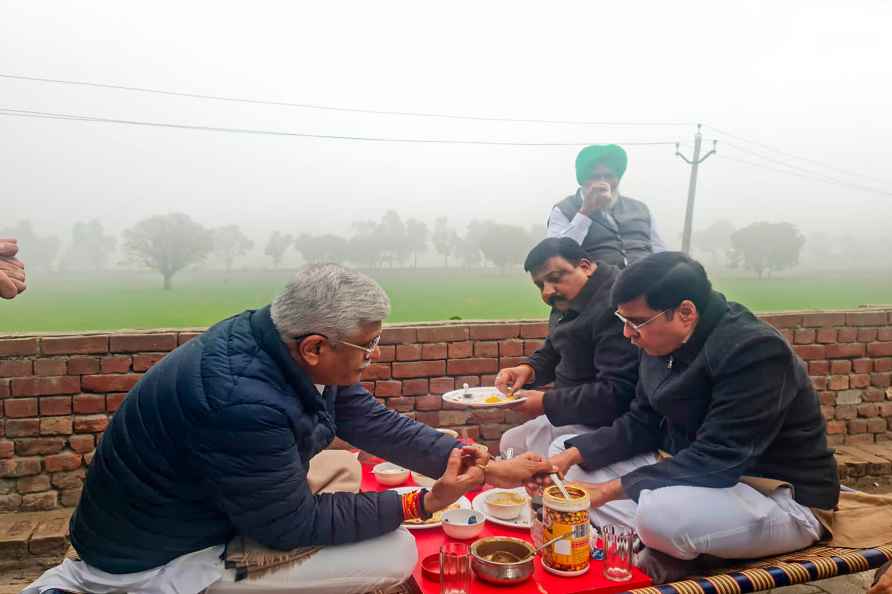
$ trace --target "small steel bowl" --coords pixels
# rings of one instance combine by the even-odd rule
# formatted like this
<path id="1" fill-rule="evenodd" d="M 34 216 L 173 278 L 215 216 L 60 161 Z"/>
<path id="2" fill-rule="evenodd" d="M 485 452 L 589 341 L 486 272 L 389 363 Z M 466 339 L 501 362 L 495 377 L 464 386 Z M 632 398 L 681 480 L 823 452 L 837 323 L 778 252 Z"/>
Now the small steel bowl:
<path id="1" fill-rule="evenodd" d="M 518 538 L 499 536 L 480 539 L 473 543 L 470 550 L 472 568 L 478 578 L 496 585 L 508 585 L 521 583 L 529 578 L 534 572 L 534 548 L 527 542 Z M 507 552 L 523 560 L 515 562 L 496 562 L 486 558 L 500 551 Z"/>

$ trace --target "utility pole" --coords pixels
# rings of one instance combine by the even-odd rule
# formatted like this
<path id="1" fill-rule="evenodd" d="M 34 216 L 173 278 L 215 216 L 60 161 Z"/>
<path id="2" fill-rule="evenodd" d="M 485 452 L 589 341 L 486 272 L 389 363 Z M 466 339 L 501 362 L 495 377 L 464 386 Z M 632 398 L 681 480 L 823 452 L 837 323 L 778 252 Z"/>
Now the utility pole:
<path id="1" fill-rule="evenodd" d="M 703 162 L 710 156 L 716 153 L 716 147 L 717 141 L 713 139 L 713 148 L 701 158 L 700 154 L 702 139 L 701 128 L 701 124 L 697 124 L 697 131 L 694 138 L 694 149 L 693 158 L 689 160 L 679 150 L 679 143 L 676 143 L 676 155 L 691 165 L 688 195 L 685 216 L 684 228 L 682 244 L 682 251 L 686 254 L 690 253 L 692 230 L 692 225 L 697 179 L 699 165 Z"/>

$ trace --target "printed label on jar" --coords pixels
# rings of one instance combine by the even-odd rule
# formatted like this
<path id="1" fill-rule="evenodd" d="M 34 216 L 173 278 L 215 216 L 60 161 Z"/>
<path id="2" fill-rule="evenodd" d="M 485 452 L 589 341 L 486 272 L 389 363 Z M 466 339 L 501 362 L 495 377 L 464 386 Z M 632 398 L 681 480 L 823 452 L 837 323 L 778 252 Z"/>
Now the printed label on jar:
<path id="1" fill-rule="evenodd" d="M 579 571 L 588 568 L 590 557 L 590 544 L 591 540 L 587 512 L 558 512 L 564 516 L 581 516 L 570 518 L 560 518 L 570 520 L 570 524 L 564 521 L 554 521 L 551 510 L 546 519 L 551 519 L 551 522 L 546 522 L 546 529 L 543 538 L 548 540 L 562 534 L 568 535 L 545 550 L 544 560 L 551 568 L 563 571 Z M 584 518 L 584 523 L 579 522 Z"/>

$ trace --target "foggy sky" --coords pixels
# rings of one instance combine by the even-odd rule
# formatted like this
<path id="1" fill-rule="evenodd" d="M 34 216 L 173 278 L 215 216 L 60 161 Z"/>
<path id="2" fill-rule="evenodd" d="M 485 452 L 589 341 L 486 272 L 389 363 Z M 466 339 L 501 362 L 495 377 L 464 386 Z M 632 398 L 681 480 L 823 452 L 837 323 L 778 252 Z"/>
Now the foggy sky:
<path id="1" fill-rule="evenodd" d="M 413 2 L 151 2 L 7 2 L 0 3 L 0 72 L 250 98 L 345 107 L 521 118 L 639 122 L 700 122 L 865 176 L 852 178 L 820 164 L 792 160 L 748 143 L 745 148 L 831 176 L 892 191 L 892 177 L 885 162 L 892 135 L 890 5 L 881 1 L 837 2 L 454 2 L 436 4 Z M 0 116 L 0 222 L 31 219 L 42 233 L 68 237 L 72 222 L 97 217 L 114 233 L 152 214 L 181 210 L 205 225 L 239 224 L 257 238 L 273 230 L 348 233 L 351 221 L 380 217 L 388 207 L 430 223 L 440 215 L 461 229 L 472 218 L 489 218 L 525 226 L 543 221 L 554 202 L 575 190 L 573 159 L 584 143 L 681 140 L 689 155 L 694 126 L 594 126 L 505 123 L 368 115 L 221 102 L 0 79 L 0 107 L 177 123 L 339 135 L 577 143 L 568 147 L 451 146 L 338 141 L 177 130 Z M 774 172 L 776 165 L 734 149 L 708 128 L 704 139 L 720 138 L 719 153 L 701 166 L 695 228 L 725 217 L 740 227 L 756 220 L 792 221 L 805 230 L 882 230 L 892 218 L 890 198 Z M 630 164 L 620 189 L 649 203 L 668 242 L 676 246 L 683 221 L 689 169 L 669 146 L 629 147 Z M 723 157 L 763 162 L 765 167 L 751 167 Z"/>

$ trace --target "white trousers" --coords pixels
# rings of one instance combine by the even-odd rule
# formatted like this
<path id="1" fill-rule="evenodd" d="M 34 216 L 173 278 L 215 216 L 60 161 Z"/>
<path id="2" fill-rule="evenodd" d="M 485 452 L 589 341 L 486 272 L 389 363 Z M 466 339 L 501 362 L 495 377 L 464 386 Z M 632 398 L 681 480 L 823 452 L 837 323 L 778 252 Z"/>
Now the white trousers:
<path id="1" fill-rule="evenodd" d="M 545 415 L 541 415 L 519 426 L 510 429 L 503 434 L 500 441 L 500 453 L 504 456 L 508 448 L 512 448 L 514 456 L 527 452 L 532 452 L 547 458 L 551 443 L 560 436 L 568 436 L 592 431 L 592 428 L 584 425 L 571 425 L 559 427 L 553 426 Z"/>
<path id="2" fill-rule="evenodd" d="M 300 563 L 287 565 L 257 577 L 235 582 L 230 571 L 222 580 L 211 585 L 206 594 L 286 594 L 303 593 L 326 594 L 358 594 L 396 586 L 406 580 L 413 573 L 417 560 L 417 551 L 414 538 L 407 529 L 400 528 L 395 531 L 373 539 L 353 544 L 326 547 Z"/>
<path id="3" fill-rule="evenodd" d="M 794 500 L 790 488 L 781 488 L 767 496 L 742 483 L 729 488 L 709 488 L 689 486 L 674 486 L 642 491 L 637 504 L 629 499 L 613 501 L 590 511 L 591 518 L 596 525 L 614 524 L 632 527 L 646 546 L 680 559 L 691 560 L 703 554 L 729 559 L 749 559 L 793 551 L 812 545 L 820 539 L 823 528 L 811 511 Z M 642 466 L 657 463 L 656 454 L 644 454 L 589 472 L 575 466 L 567 474 L 567 480 L 600 483 L 617 479 Z M 554 455 L 564 450 L 564 441 L 570 437 L 560 437 L 553 442 L 549 455 Z"/>

